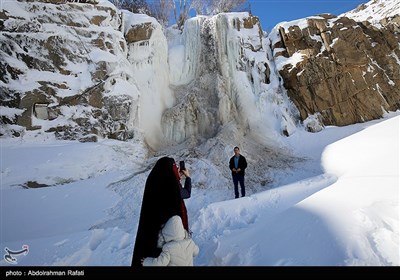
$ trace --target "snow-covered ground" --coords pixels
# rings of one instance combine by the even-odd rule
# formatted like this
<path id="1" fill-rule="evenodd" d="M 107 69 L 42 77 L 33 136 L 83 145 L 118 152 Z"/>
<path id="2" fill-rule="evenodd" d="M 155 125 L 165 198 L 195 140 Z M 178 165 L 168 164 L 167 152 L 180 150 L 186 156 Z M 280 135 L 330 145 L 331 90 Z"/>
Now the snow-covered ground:
<path id="1" fill-rule="evenodd" d="M 233 200 L 232 184 L 223 177 L 216 176 L 218 171 L 204 168 L 208 161 L 201 158 L 190 160 L 187 165 L 192 174 L 193 186 L 192 197 L 186 200 L 194 241 L 200 246 L 200 254 L 195 259 L 196 266 L 237 266 L 326 265 L 399 266 L 399 148 L 400 112 L 387 115 L 384 119 L 343 127 L 328 127 L 318 133 L 309 133 L 299 129 L 289 137 L 278 139 L 299 156 L 308 158 L 303 169 L 298 167 L 294 171 L 301 180 L 293 183 L 293 175 L 285 179 L 280 176 L 278 185 L 271 183 L 271 189 Z M 0 199 L 1 205 L 0 248 L 17 251 L 28 245 L 29 253 L 15 256 L 17 265 L 52 266 L 126 266 L 130 265 L 145 180 L 157 157 L 148 157 L 138 143 L 104 140 L 94 143 L 55 140 L 48 136 L 32 136 L 28 133 L 21 139 L 1 139 L 1 178 Z M 25 188 L 28 181 L 49 186 L 39 188 Z M 305 179 L 311 167 L 321 173 Z M 1 266 L 13 266 L 2 257 Z M 253 156 L 243 153 L 249 159 Z"/>

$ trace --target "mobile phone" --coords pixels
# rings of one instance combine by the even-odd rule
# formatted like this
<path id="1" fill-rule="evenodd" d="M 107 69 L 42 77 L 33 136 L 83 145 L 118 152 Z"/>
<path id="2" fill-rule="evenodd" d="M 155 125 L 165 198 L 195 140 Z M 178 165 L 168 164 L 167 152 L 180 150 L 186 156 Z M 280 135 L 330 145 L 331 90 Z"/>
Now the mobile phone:
<path id="1" fill-rule="evenodd" d="M 179 164 L 180 170 L 185 170 L 186 169 L 185 166 L 185 162 L 184 161 L 180 161 Z"/>

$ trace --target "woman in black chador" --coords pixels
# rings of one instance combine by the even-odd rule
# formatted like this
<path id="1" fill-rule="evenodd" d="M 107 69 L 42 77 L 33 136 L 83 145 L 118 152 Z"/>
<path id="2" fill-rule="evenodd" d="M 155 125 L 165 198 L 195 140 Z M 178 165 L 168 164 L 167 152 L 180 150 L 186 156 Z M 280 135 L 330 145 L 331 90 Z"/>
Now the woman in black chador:
<path id="1" fill-rule="evenodd" d="M 148 176 L 145 186 L 142 203 L 138 227 L 134 248 L 132 262 L 132 266 L 141 266 L 141 259 L 147 257 L 158 257 L 162 249 L 157 247 L 158 235 L 161 228 L 172 216 L 179 215 L 182 219 L 185 228 L 188 232 L 188 221 L 186 209 L 183 199 L 190 197 L 191 191 L 191 179 L 187 170 L 182 172 L 186 176 L 185 185 L 183 189 L 180 180 L 179 171 L 173 158 L 164 157 L 159 159 Z"/>

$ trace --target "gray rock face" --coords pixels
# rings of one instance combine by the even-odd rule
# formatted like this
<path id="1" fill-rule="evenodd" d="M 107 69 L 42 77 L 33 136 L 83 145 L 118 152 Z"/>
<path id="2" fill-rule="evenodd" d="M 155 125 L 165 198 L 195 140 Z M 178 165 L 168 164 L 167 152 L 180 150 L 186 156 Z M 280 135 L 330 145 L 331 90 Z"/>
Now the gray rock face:
<path id="1" fill-rule="evenodd" d="M 323 15 L 319 17 L 308 18 L 303 28 L 296 25 L 279 28 L 280 40 L 275 43 L 273 48 L 279 50 L 276 56 L 291 57 L 296 54 L 300 54 L 303 58 L 295 65 L 287 64 L 279 71 L 289 95 L 299 109 L 301 117 L 304 121 L 308 116 L 318 113 L 323 124 L 341 126 L 380 118 L 386 111 L 394 111 L 400 108 L 400 52 L 399 48 L 400 40 L 397 21 L 399 16 L 394 18 L 393 22 L 386 20 L 386 25 L 378 28 L 367 22 L 357 22 L 346 17 L 335 17 L 327 15 Z"/>
<path id="2" fill-rule="evenodd" d="M 1 134 L 12 134 L 18 137 L 24 129 L 30 130 L 41 129 L 47 132 L 54 132 L 57 137 L 64 139 L 84 139 L 84 141 L 94 141 L 95 137 L 85 137 L 95 135 L 123 140 L 133 135 L 127 126 L 134 99 L 128 94 L 120 94 L 115 86 L 121 79 L 126 81 L 129 77 L 116 77 L 111 74 L 119 66 L 109 61 L 97 61 L 95 52 L 105 52 L 116 61 L 126 59 L 126 42 L 121 30 L 121 17 L 113 7 L 81 3 L 97 3 L 97 1 L 81 1 L 77 3 L 65 3 L 65 1 L 30 1 L 28 2 L 16 2 L 13 7 L 5 5 L 1 15 L 0 33 L 1 41 L 0 46 L 1 96 L 0 105 L 4 108 L 14 108 L 18 110 L 1 116 L 2 126 Z M 12 10 L 16 6 L 27 11 L 25 19 L 15 15 Z M 26 90 L 21 92 L 21 88 Z"/>

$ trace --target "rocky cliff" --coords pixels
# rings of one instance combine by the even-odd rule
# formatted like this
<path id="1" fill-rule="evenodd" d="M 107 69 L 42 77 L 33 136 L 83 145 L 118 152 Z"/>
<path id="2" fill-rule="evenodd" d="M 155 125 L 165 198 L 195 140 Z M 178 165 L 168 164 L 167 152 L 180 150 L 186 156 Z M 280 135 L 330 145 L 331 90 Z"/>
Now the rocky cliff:
<path id="1" fill-rule="evenodd" d="M 140 85 L 147 82 L 147 78 L 142 78 L 140 83 L 136 82 L 137 73 L 157 51 L 149 50 L 153 38 L 162 33 L 160 25 L 152 18 L 145 16 L 130 21 L 129 14 L 120 13 L 113 5 L 106 1 L 77 1 L 70 2 L 54 0 L 50 1 L 13 1 L 4 2 L 0 14 L 0 73 L 0 82 L 1 134 L 19 136 L 26 130 L 54 133 L 60 139 L 78 139 L 82 141 L 96 141 L 97 136 L 125 140 L 141 133 L 140 118 L 143 113 L 139 110 L 141 99 Z M 149 76 L 154 76 L 155 70 L 161 68 L 159 64 L 155 64 L 153 68 L 147 69 Z M 160 48 L 165 54 L 163 63 L 167 68 L 167 50 Z M 163 42 L 156 37 L 158 46 Z M 140 58 L 134 56 L 140 53 Z"/>
<path id="2" fill-rule="evenodd" d="M 187 141 L 194 143 L 215 137 L 222 131 L 241 130 L 242 137 L 248 133 L 264 138 L 273 133 L 290 135 L 301 120 L 311 132 L 322 129 L 323 125 L 344 125 L 380 118 L 385 112 L 399 109 L 400 69 L 399 12 L 399 3 L 391 1 L 374 0 L 350 13 L 338 16 L 322 15 L 280 24 L 267 37 L 262 30 L 257 18 L 246 13 L 222 14 L 212 17 L 200 17 L 187 20 L 183 33 L 175 36 L 176 42 L 171 43 L 171 33 L 167 38 L 154 18 L 118 10 L 108 1 L 76 1 L 43 0 L 39 1 L 5 1 L 0 12 L 0 122 L 0 136 L 22 136 L 26 130 L 53 133 L 59 138 L 95 142 L 98 136 L 124 140 L 135 137 L 143 137 L 152 148 L 178 144 Z M 364 16 L 376 13 L 379 17 Z"/>
<path id="3" fill-rule="evenodd" d="M 323 125 L 347 125 L 379 118 L 387 111 L 394 111 L 400 108 L 400 36 L 399 32 L 400 22 L 400 3 L 393 1 L 381 1 L 375 0 L 359 7 L 355 11 L 338 17 L 331 15 L 322 15 L 285 23 L 276 26 L 270 37 L 276 60 L 281 60 L 279 70 L 289 95 L 299 109 L 302 120 L 306 119 L 310 116 L 316 116 Z"/>

